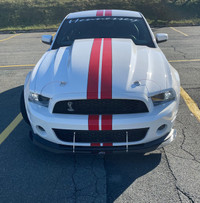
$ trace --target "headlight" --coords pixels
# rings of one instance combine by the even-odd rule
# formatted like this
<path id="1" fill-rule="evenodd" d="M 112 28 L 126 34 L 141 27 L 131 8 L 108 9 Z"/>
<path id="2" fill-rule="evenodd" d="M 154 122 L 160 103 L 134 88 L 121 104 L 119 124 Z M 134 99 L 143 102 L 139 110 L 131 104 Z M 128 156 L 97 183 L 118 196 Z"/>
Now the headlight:
<path id="1" fill-rule="evenodd" d="M 171 91 L 167 91 L 153 96 L 151 98 L 153 102 L 154 106 L 156 106 L 170 101 L 175 100 L 175 95 L 174 91 L 170 90 Z"/>
<path id="2" fill-rule="evenodd" d="M 40 105 L 43 106 L 48 107 L 49 103 L 49 100 L 51 100 L 47 97 L 45 97 L 36 93 L 34 93 L 30 92 L 28 99 L 29 101 Z"/>

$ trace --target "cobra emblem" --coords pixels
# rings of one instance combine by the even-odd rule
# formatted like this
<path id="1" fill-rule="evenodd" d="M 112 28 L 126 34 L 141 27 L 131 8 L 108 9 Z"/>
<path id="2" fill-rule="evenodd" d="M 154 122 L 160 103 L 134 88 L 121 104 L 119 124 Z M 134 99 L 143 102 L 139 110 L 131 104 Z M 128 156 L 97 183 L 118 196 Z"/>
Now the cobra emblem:
<path id="1" fill-rule="evenodd" d="M 71 112 L 75 110 L 72 108 L 72 104 L 74 103 L 70 102 L 67 102 L 68 107 L 67 110 Z"/>

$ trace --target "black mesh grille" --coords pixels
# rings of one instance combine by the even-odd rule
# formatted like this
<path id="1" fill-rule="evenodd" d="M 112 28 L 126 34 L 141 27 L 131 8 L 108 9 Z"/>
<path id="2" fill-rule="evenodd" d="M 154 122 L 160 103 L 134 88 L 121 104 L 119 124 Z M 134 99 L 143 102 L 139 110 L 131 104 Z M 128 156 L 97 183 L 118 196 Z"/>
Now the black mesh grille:
<path id="1" fill-rule="evenodd" d="M 81 114 L 92 115 L 117 114 L 125 114 L 138 113 L 142 113 L 149 112 L 145 103 L 139 100 L 132 100 L 112 99 L 92 99 L 90 100 L 76 100 L 60 101 L 55 104 L 53 111 L 53 113 L 66 114 Z"/>
<path id="2" fill-rule="evenodd" d="M 126 133 L 128 133 L 128 142 L 138 141 L 144 139 L 148 130 L 148 128 L 143 128 L 143 129 L 123 130 L 118 130 L 98 131 L 94 131 L 80 130 L 76 131 L 72 130 L 54 129 L 53 129 L 56 135 L 60 140 L 68 142 L 73 142 L 73 141 L 74 131 L 75 133 L 75 142 L 88 143 L 96 143 L 94 142 L 103 143 L 107 143 L 122 142 L 126 142 Z"/>

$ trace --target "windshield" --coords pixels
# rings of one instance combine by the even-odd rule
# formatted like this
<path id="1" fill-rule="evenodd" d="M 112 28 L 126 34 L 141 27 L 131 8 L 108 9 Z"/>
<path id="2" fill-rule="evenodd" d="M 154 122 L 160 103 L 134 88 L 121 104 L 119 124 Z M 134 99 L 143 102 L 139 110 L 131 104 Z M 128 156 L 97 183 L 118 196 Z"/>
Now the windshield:
<path id="1" fill-rule="evenodd" d="M 57 36 L 52 48 L 56 49 L 63 46 L 69 46 L 77 39 L 100 38 L 125 38 L 132 39 L 136 45 L 141 45 L 151 47 L 155 47 L 154 42 L 153 44 L 152 38 L 145 22 L 142 18 L 118 17 L 91 17 L 87 18 L 66 19 L 63 24 Z"/>

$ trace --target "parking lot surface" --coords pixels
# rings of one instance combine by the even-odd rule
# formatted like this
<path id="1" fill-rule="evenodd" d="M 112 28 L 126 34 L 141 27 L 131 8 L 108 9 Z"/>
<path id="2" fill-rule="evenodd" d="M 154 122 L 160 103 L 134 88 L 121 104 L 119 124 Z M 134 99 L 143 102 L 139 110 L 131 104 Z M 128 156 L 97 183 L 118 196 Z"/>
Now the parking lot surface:
<path id="1" fill-rule="evenodd" d="M 21 118 L 19 106 L 19 100 L 25 78 L 27 74 L 33 67 L 43 54 L 49 47 L 41 42 L 41 37 L 44 33 L 0 34 L 0 153 L 0 202 L 75 202 L 153 202 L 151 203 L 160 202 L 185 202 L 200 202 L 200 128 L 198 116 L 199 116 L 200 98 L 200 26 L 193 27 L 163 28 L 153 28 L 154 33 L 168 33 L 170 39 L 165 43 L 159 44 L 170 63 L 179 72 L 181 80 L 181 85 L 183 89 L 180 104 L 179 111 L 174 128 L 177 128 L 177 137 L 175 141 L 166 147 L 144 155 L 131 153 L 98 155 L 92 154 L 54 154 L 35 147 L 30 141 L 28 137 L 30 128 Z M 194 102 L 197 106 L 196 110 L 193 106 Z M 185 99 L 188 95 L 190 99 Z"/>

